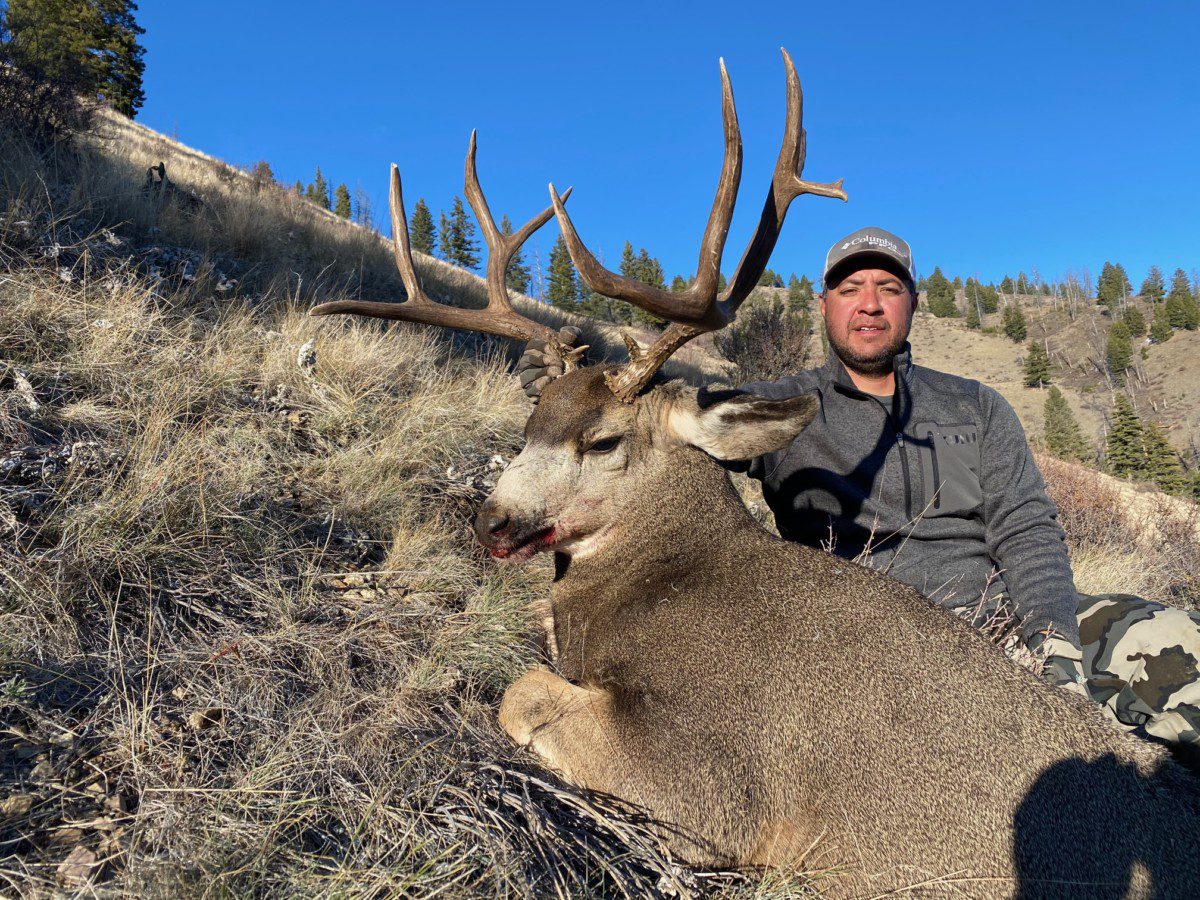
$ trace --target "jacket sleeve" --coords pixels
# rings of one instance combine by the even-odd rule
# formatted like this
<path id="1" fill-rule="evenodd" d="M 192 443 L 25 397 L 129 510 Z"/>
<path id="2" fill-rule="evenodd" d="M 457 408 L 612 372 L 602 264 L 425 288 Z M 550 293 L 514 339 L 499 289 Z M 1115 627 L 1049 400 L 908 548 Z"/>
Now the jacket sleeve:
<path id="1" fill-rule="evenodd" d="M 1015 411 L 995 390 L 981 385 L 983 425 L 980 454 L 985 536 L 989 552 L 1001 570 L 1007 591 L 1021 620 L 1020 631 L 1023 638 L 1050 627 L 1078 648 L 1077 597 L 1063 530 L 1057 520 L 1057 509 L 1046 493 L 1045 485 Z"/>

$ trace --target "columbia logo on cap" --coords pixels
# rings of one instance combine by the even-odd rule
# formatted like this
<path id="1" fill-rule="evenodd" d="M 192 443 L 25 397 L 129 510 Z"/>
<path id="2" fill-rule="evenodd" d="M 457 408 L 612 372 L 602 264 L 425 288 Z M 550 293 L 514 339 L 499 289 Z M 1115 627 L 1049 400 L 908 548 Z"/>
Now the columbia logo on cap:
<path id="1" fill-rule="evenodd" d="M 828 284 L 830 272 L 852 258 L 861 255 L 876 255 L 885 257 L 897 264 L 912 282 L 916 283 L 916 273 L 909 245 L 896 235 L 876 227 L 867 227 L 854 232 L 833 245 L 827 255 L 822 278 Z"/>

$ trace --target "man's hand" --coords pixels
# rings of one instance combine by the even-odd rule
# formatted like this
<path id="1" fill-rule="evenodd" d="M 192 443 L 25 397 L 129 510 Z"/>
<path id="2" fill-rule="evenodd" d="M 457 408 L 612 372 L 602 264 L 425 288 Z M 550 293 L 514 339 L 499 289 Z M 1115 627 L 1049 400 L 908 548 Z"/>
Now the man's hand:
<path id="1" fill-rule="evenodd" d="M 536 401 L 540 396 L 541 392 L 550 381 L 563 374 L 565 368 L 564 361 L 555 345 L 542 339 L 534 338 L 527 343 L 517 366 L 517 372 L 523 389 L 528 396 Z M 580 330 L 574 326 L 565 326 L 558 331 L 558 338 L 566 347 L 577 347 L 582 336 Z"/>
<path id="2" fill-rule="evenodd" d="M 1029 650 L 1042 661 L 1041 677 L 1050 684 L 1072 690 L 1084 696 L 1088 696 L 1082 664 L 1082 651 L 1070 642 L 1052 633 L 1039 632 L 1031 636 L 1026 643 Z"/>

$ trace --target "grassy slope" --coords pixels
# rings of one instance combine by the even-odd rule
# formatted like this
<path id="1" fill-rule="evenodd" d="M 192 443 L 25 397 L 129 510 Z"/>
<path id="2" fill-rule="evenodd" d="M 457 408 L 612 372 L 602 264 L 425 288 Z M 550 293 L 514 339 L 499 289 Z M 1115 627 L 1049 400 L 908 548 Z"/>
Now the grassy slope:
<path id="1" fill-rule="evenodd" d="M 132 124 L 108 119 L 108 138 L 47 166 L 9 142 L 0 156 L 6 204 L 0 226 L 0 515 L 0 697 L 6 729 L 0 737 L 0 875 L 13 891 L 39 893 L 82 872 L 110 891 L 162 896 L 259 893 L 509 895 L 579 891 L 580 878 L 644 895 L 669 868 L 619 814 L 556 788 L 510 754 L 494 723 L 494 706 L 506 682 L 535 658 L 526 641 L 527 605 L 545 592 L 545 571 L 500 570 L 477 551 L 467 530 L 470 511 L 486 490 L 491 454 L 515 451 L 527 406 L 505 366 L 511 347 L 399 326 L 307 319 L 309 304 L 342 296 L 400 296 L 387 248 L 377 238 L 274 189 L 256 189 L 240 172 Z M 1107 586 L 1189 597 L 1196 565 L 1140 545 L 1144 532 L 1087 472 L 1047 464 L 1078 555 L 1133 563 L 1098 575 Z M 204 199 L 202 214 L 155 210 L 139 191 L 145 168 L 163 158 L 171 177 Z M 198 250 L 199 276 L 156 278 L 131 249 L 152 243 Z M 421 258 L 427 291 L 468 304 L 483 301 L 478 278 Z M 737 888 L 774 896 L 807 891 L 802 882 L 774 882 Z M 239 281 L 237 291 L 224 294 L 208 265 Z M 112 225 L 123 245 L 113 248 L 100 225 Z M 71 853 L 83 868 L 60 868 Z"/>
<path id="2" fill-rule="evenodd" d="M 1103 446 L 1114 388 L 1104 375 L 1105 341 L 1111 320 L 1094 307 L 1080 310 L 1072 321 L 1064 312 L 1050 308 L 1047 302 L 1025 297 L 1020 299 L 1028 320 L 1030 338 L 1047 339 L 1056 370 L 1056 382 L 1068 400 L 1087 438 L 1097 449 Z M 968 330 L 961 319 L 940 319 L 921 312 L 914 322 L 913 342 L 918 361 L 937 369 L 979 379 L 998 389 L 1016 409 L 1029 435 L 1036 437 L 1042 432 L 1044 391 L 1023 386 L 1022 363 L 1026 350 L 1001 335 Z M 1141 359 L 1138 350 L 1145 345 L 1145 339 L 1135 339 L 1135 367 L 1127 388 L 1141 416 L 1165 426 L 1172 442 L 1188 459 L 1200 444 L 1200 405 L 1193 399 L 1200 394 L 1200 367 L 1195 363 L 1200 350 L 1200 332 L 1179 331 L 1166 344 L 1147 346 L 1147 359 Z M 998 325 L 999 315 L 986 317 L 985 325 Z M 1153 310 L 1144 307 L 1148 320 Z"/>
<path id="3" fill-rule="evenodd" d="M 319 299 L 400 294 L 387 247 L 373 235 L 150 132 L 109 120 L 107 137 L 43 163 L 10 135 L 0 135 L 0 257 L 0 782 L 0 891 L 37 894 L 94 880 L 105 891 L 155 897 L 280 894 L 505 896 L 624 887 L 633 896 L 699 879 L 673 871 L 638 827 L 605 802 L 567 792 L 513 754 L 494 721 L 503 686 L 534 661 L 526 607 L 546 591 L 547 571 L 499 568 L 471 540 L 468 519 L 496 473 L 490 457 L 515 451 L 529 406 L 509 372 L 504 344 L 384 323 L 309 319 L 303 311 Z M 159 211 L 140 193 L 145 168 L 161 158 L 171 178 L 205 202 L 195 216 L 171 203 Z M 427 291 L 468 305 L 483 300 L 479 279 L 424 258 L 419 263 Z"/>

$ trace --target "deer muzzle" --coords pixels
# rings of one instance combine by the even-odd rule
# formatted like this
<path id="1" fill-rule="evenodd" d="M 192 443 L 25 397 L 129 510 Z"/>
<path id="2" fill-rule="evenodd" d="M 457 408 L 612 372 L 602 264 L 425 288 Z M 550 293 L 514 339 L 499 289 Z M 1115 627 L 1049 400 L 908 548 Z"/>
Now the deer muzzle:
<path id="1" fill-rule="evenodd" d="M 492 498 L 488 498 L 475 516 L 474 529 L 477 540 L 485 547 L 494 558 L 510 560 L 523 560 L 554 545 L 558 538 L 556 525 L 532 521 L 511 514 Z"/>

